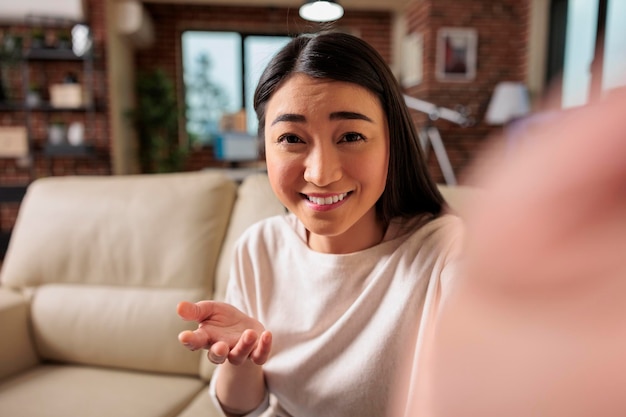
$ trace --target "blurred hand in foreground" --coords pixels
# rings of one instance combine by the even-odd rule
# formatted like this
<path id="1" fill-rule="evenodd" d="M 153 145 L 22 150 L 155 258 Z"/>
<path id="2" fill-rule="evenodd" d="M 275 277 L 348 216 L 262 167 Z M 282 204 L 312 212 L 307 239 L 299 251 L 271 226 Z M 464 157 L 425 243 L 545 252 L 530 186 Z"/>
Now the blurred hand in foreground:
<path id="1" fill-rule="evenodd" d="M 467 231 L 462 272 L 441 302 L 437 316 L 426 329 L 423 350 L 413 365 L 406 409 L 404 400 L 392 415 L 436 417 L 541 416 L 626 416 L 626 360 L 626 125 L 626 89 L 622 88 L 595 104 L 564 113 L 526 138 L 514 155 L 489 168 L 476 169 L 471 180 L 486 191 L 466 208 Z"/>

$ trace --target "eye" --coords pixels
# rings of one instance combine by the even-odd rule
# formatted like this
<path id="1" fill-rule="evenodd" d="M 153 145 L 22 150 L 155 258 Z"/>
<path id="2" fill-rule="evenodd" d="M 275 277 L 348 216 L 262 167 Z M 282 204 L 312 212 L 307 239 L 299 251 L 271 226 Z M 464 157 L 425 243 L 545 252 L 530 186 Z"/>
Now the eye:
<path id="1" fill-rule="evenodd" d="M 303 143 L 303 141 L 297 136 L 293 134 L 284 134 L 279 137 L 278 136 L 277 142 L 280 143 L 294 144 L 297 143 Z"/>
<path id="2" fill-rule="evenodd" d="M 365 140 L 364 136 L 359 133 L 354 132 L 351 132 L 344 134 L 341 139 L 340 142 L 355 142 Z"/>

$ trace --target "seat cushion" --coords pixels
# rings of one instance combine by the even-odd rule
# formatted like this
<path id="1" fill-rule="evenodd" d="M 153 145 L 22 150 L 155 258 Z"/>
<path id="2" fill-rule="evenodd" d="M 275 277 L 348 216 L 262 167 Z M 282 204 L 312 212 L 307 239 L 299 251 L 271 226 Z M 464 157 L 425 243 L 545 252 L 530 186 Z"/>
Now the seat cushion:
<path id="1" fill-rule="evenodd" d="M 195 301 L 203 298 L 204 293 L 201 289 L 133 288 L 106 286 L 63 284 L 49 284 L 38 287 L 32 300 L 31 317 L 33 334 L 40 356 L 45 359 L 68 363 L 102 366 L 144 371 L 194 375 L 198 376 L 201 351 L 191 352 L 179 343 L 177 337 L 179 332 L 196 327 L 195 323 L 183 322 L 176 313 L 176 304 L 182 300 Z"/>
<path id="2" fill-rule="evenodd" d="M 101 417 L 175 417 L 201 391 L 205 390 L 206 385 L 196 378 L 123 371 L 91 367 L 46 365 L 37 367 L 30 371 L 4 381 L 0 385 L 0 416 L 15 417 L 61 417 L 78 416 Z"/>

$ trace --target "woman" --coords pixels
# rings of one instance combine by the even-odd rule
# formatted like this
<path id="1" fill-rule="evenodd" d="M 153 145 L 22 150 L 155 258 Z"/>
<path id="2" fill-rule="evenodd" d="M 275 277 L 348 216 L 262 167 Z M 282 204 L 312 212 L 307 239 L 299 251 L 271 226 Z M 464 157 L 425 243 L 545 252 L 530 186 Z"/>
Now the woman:
<path id="1" fill-rule="evenodd" d="M 274 57 L 262 76 L 254 97 L 260 137 L 264 138 L 268 174 L 272 189 L 291 214 L 269 219 L 252 226 L 238 241 L 226 304 L 213 302 L 181 303 L 179 313 L 183 318 L 200 322 L 199 330 L 181 333 L 179 340 L 191 349 L 208 348 L 211 361 L 222 364 L 211 384 L 215 398 L 226 413 L 236 415 L 264 411 L 270 415 L 317 416 L 382 416 L 388 409 L 400 359 L 415 349 L 420 320 L 425 320 L 439 283 L 450 272 L 459 225 L 455 217 L 442 214 L 443 201 L 423 162 L 416 132 L 395 77 L 378 53 L 364 41 L 341 32 L 296 37 Z"/>

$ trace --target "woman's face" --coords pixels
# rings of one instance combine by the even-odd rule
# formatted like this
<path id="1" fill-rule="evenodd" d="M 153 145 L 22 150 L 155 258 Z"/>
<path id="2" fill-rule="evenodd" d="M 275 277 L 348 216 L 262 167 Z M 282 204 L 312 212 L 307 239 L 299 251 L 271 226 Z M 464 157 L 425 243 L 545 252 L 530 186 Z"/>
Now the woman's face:
<path id="1" fill-rule="evenodd" d="M 389 157 L 389 138 L 387 119 L 378 98 L 366 89 L 351 83 L 316 79 L 302 74 L 295 74 L 276 90 L 266 106 L 265 145 L 268 174 L 273 190 L 284 205 L 302 221 L 309 233 L 308 243 L 313 250 L 330 253 L 350 253 L 370 247 L 380 242 L 384 232 L 383 225 L 376 219 L 375 204 L 385 189 Z"/>

